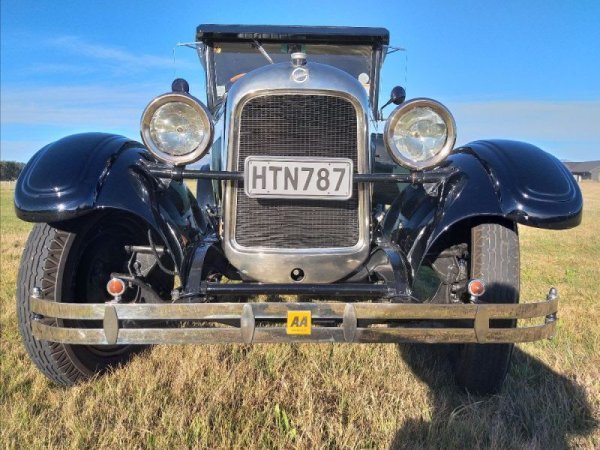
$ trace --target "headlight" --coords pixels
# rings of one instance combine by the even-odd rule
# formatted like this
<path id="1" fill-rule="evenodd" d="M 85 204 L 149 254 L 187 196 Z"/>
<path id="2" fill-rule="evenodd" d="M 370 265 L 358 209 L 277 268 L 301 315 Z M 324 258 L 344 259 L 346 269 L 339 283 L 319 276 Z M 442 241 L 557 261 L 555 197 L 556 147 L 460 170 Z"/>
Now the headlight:
<path id="1" fill-rule="evenodd" d="M 201 158 L 207 151 L 212 141 L 213 133 L 213 127 L 208 110 L 200 101 L 186 93 L 167 93 L 152 100 L 143 113 L 141 123 L 141 134 L 144 144 L 155 157 L 167 163 L 177 165 L 183 165 L 191 163 Z"/>
<path id="2" fill-rule="evenodd" d="M 388 151 L 394 160 L 399 164 L 413 169 L 420 170 L 432 167 L 438 164 L 446 158 L 452 149 L 456 140 L 456 132 L 455 121 L 447 108 L 440 103 L 430 99 L 414 99 L 401 105 L 393 111 L 386 123 L 384 134 L 384 140 Z"/>

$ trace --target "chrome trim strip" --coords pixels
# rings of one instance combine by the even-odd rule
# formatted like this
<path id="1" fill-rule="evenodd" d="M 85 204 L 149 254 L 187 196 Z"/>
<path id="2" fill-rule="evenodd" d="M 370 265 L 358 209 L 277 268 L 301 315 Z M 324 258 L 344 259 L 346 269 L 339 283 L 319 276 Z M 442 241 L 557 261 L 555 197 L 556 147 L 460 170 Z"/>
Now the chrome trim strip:
<path id="1" fill-rule="evenodd" d="M 331 301 L 327 302 L 290 302 L 286 303 L 274 302 L 240 303 L 75 303 L 59 302 L 32 296 L 30 302 L 32 312 L 45 317 L 75 320 L 103 320 L 107 308 L 114 308 L 119 320 L 191 320 L 214 321 L 240 319 L 246 304 L 253 307 L 253 316 L 258 320 L 285 319 L 288 311 L 311 311 L 314 319 L 343 319 L 347 303 Z M 381 321 L 403 319 L 417 320 L 468 319 L 475 319 L 479 311 L 485 311 L 489 319 L 529 319 L 546 317 L 558 312 L 559 296 L 548 295 L 545 301 L 515 304 L 495 303 L 466 304 L 392 303 L 357 302 L 352 304 L 357 318 Z"/>
<path id="2" fill-rule="evenodd" d="M 268 343 L 346 342 L 357 343 L 478 343 L 520 343 L 552 338 L 556 330 L 556 322 L 541 325 L 511 329 L 488 329 L 483 340 L 470 328 L 356 328 L 354 332 L 344 333 L 344 328 L 320 327 L 312 327 L 310 335 L 287 335 L 285 327 L 256 327 L 250 338 L 244 337 L 238 328 L 175 328 L 120 329 L 115 345 L 198 344 L 217 344 L 234 343 L 245 344 Z M 78 345 L 114 345 L 107 337 L 103 329 L 78 328 L 67 328 L 48 325 L 35 321 L 32 325 L 32 330 L 36 339 Z"/>

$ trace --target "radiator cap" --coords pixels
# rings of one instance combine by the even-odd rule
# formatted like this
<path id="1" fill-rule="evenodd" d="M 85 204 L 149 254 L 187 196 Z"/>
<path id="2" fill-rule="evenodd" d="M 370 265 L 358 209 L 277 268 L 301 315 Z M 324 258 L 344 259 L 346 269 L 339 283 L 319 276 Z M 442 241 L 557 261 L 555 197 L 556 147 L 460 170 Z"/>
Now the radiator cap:
<path id="1" fill-rule="evenodd" d="M 292 64 L 296 67 L 305 65 L 307 63 L 306 54 L 307 53 L 301 52 L 295 52 L 291 54 Z"/>

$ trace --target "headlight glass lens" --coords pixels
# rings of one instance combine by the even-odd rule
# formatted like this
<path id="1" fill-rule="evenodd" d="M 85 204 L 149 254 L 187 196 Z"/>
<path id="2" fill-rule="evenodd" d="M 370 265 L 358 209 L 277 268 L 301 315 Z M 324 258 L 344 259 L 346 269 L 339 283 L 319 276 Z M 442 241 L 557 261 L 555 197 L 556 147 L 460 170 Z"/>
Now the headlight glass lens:
<path id="1" fill-rule="evenodd" d="M 391 157 L 397 164 L 415 170 L 425 170 L 436 166 L 443 162 L 451 152 L 456 140 L 456 126 L 453 116 L 445 106 L 434 100 L 426 98 L 416 98 L 403 103 L 396 108 L 387 119 L 384 132 L 384 143 Z"/>
<path id="2" fill-rule="evenodd" d="M 443 118 L 431 108 L 426 106 L 424 107 L 416 107 L 403 114 L 396 123 L 392 131 L 392 139 L 397 150 L 406 158 L 416 162 L 420 162 L 428 160 L 436 156 L 443 149 L 448 137 L 448 131 L 447 126 Z"/>
<path id="3" fill-rule="evenodd" d="M 190 105 L 182 102 L 173 101 L 165 104 L 157 108 L 152 117 L 149 124 L 150 136 L 157 147 L 163 152 L 173 156 L 181 156 L 192 152 L 202 144 L 206 139 L 210 139 L 209 132 L 210 126 L 203 114 L 199 114 L 197 110 Z"/>

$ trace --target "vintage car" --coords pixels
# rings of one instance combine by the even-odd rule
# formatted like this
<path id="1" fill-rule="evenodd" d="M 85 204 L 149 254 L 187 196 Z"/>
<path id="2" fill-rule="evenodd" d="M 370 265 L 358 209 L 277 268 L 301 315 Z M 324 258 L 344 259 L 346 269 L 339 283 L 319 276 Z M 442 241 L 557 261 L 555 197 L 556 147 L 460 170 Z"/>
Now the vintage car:
<path id="1" fill-rule="evenodd" d="M 389 103 L 397 105 L 384 122 L 378 103 L 380 71 L 389 46 L 389 32 L 382 28 L 214 25 L 199 25 L 194 44 L 206 74 L 206 105 L 190 94 L 187 80 L 176 79 L 168 92 L 151 100 L 141 117 L 141 144 L 125 137 L 101 133 L 78 134 L 52 142 L 34 155 L 18 180 L 14 203 L 20 219 L 36 223 L 24 249 L 17 289 L 18 321 L 27 352 L 42 372 L 58 384 L 70 385 L 122 362 L 148 345 L 166 343 L 271 343 L 280 342 L 399 343 L 446 343 L 459 385 L 477 394 L 498 391 L 505 377 L 514 343 L 550 338 L 556 330 L 557 290 L 538 303 L 519 303 L 519 225 L 565 230 L 581 223 L 582 199 L 578 185 L 560 161 L 531 144 L 505 140 L 480 140 L 455 149 L 456 124 L 447 107 L 426 97 L 406 101 L 403 87 L 394 87 Z M 183 179 L 196 180 L 196 196 L 189 190 Z"/>

